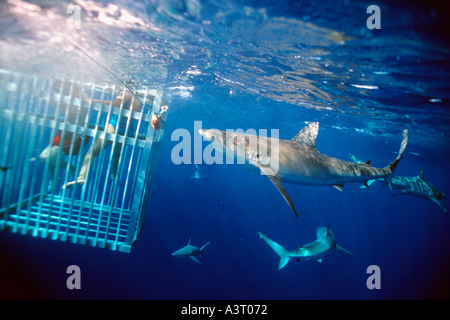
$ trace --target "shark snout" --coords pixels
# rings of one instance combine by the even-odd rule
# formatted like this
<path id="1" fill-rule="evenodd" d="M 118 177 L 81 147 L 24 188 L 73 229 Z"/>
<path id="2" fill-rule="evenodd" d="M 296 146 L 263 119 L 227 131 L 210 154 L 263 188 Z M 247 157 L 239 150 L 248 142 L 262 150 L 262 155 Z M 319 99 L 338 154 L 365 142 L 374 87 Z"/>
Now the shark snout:
<path id="1" fill-rule="evenodd" d="M 215 141 L 218 140 L 220 141 L 222 138 L 222 132 L 216 129 L 199 129 L 198 131 L 200 135 L 201 135 L 207 140 Z"/>
<path id="2" fill-rule="evenodd" d="M 204 137 L 207 140 L 211 140 L 211 136 L 212 135 L 208 134 L 208 130 L 200 129 L 198 131 L 200 135 Z"/>

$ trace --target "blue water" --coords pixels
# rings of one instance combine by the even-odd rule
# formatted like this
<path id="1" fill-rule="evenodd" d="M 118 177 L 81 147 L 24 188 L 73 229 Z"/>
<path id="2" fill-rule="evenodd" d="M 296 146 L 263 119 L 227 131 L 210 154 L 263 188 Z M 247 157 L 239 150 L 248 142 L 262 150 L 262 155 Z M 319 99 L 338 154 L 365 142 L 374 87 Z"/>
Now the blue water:
<path id="1" fill-rule="evenodd" d="M 426 178 L 446 194 L 450 193 L 449 171 L 450 103 L 450 51 L 445 6 L 440 3 L 413 1 L 376 1 L 381 10 L 381 30 L 369 30 L 366 26 L 368 1 L 176 1 L 77 1 L 83 9 L 80 29 L 66 34 L 67 2 L 63 1 L 11 1 L 0 4 L 0 68 L 32 74 L 41 73 L 83 81 L 118 83 L 115 79 L 62 39 L 67 36 L 84 48 L 101 64 L 135 87 L 158 85 L 173 94 L 145 226 L 130 254 L 0 232 L 0 298 L 99 299 L 448 299 L 450 294 L 450 216 L 431 201 L 409 196 L 392 197 L 388 189 L 380 184 L 361 190 L 359 185 L 346 185 L 343 193 L 331 187 L 285 185 L 300 215 L 298 221 L 268 178 L 236 165 L 197 165 L 204 177 L 191 179 L 196 169 L 194 164 L 174 165 L 170 153 L 178 142 L 171 140 L 171 133 L 180 128 L 188 129 L 194 142 L 194 121 L 202 121 L 203 128 L 233 129 L 279 129 L 280 139 L 290 139 L 309 122 L 318 121 L 320 125 L 316 146 L 320 152 L 349 161 L 349 153 L 377 167 L 384 167 L 396 157 L 403 129 L 409 129 L 409 140 L 406 152 L 395 172 L 399 176 L 415 176 L 423 166 Z M 315 239 L 317 227 L 329 224 L 339 244 L 355 255 L 350 256 L 336 250 L 321 262 L 292 260 L 283 270 L 277 271 L 278 257 L 258 236 L 257 230 L 291 250 Z M 175 258 L 171 253 L 187 244 L 189 236 L 197 247 L 210 240 L 199 265 L 189 259 Z M 68 290 L 66 268 L 73 263 L 81 268 L 81 290 Z M 379 265 L 381 273 L 381 289 L 369 290 L 366 285 L 369 265 Z M 450 208 L 446 197 L 441 204 Z"/>

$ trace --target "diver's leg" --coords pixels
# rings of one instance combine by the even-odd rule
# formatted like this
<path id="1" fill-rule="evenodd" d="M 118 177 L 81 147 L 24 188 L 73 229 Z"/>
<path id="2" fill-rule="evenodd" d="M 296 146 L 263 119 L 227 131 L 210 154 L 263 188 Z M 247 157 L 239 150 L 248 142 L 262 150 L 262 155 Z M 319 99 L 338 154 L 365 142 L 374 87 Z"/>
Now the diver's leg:
<path id="1" fill-rule="evenodd" d="M 109 141 L 105 141 L 104 144 L 102 139 L 96 139 L 92 147 L 88 151 L 84 158 L 83 163 L 77 178 L 76 181 L 69 182 L 63 186 L 63 188 L 70 187 L 76 183 L 81 185 L 85 183 L 87 173 L 90 168 L 93 164 L 94 157 L 97 157 L 102 150 L 102 145 L 105 149 L 113 142 Z M 108 124 L 107 133 L 111 133 L 114 134 L 115 131 L 113 126 L 110 124 Z"/>
<path id="2" fill-rule="evenodd" d="M 49 187 L 51 187 L 59 178 L 54 179 L 57 174 L 56 169 L 57 165 L 60 169 L 67 169 L 67 162 L 63 158 L 65 157 L 61 151 L 61 147 L 57 145 L 52 145 L 50 144 L 40 153 L 38 157 L 42 164 L 46 166 L 48 161 L 48 172 L 50 176 Z M 59 165 L 57 160 L 60 156 Z M 30 159 L 30 161 L 34 161 L 34 159 Z M 69 166 L 69 171 L 71 168 Z"/>

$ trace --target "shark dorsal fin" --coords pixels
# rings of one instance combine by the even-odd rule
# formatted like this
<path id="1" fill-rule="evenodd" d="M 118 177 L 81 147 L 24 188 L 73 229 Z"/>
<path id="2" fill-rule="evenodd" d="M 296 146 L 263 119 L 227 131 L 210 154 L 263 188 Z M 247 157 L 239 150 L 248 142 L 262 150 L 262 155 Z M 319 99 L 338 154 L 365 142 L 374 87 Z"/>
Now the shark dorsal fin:
<path id="1" fill-rule="evenodd" d="M 191 245 L 191 238 L 190 236 L 188 243 L 188 245 Z"/>
<path id="2" fill-rule="evenodd" d="M 315 147 L 315 141 L 318 133 L 319 123 L 317 122 L 313 122 L 304 127 L 292 140 L 291 138 L 291 142 L 295 142 L 297 143 L 304 144 L 311 147 Z"/>
<path id="3" fill-rule="evenodd" d="M 418 178 L 425 179 L 424 173 L 424 169 L 422 168 L 421 168 L 418 175 L 420 177 Z"/>
<path id="4" fill-rule="evenodd" d="M 328 224 L 327 231 L 326 239 L 327 238 L 329 237 L 327 236 L 331 236 L 330 231 L 330 224 Z"/>

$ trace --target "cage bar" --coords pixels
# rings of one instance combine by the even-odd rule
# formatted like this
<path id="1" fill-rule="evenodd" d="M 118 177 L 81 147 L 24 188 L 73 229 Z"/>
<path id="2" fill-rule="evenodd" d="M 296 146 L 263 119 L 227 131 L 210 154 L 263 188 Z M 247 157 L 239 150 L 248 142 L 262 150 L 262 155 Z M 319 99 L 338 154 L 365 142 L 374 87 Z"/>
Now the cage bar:
<path id="1" fill-rule="evenodd" d="M 0 69 L 0 230 L 110 249 L 129 253 L 142 228 L 148 209 L 148 204 L 167 115 L 165 104 L 169 103 L 170 96 L 161 89 L 144 89 L 131 92 L 126 88 L 77 82 L 65 79 L 56 80 L 48 77 L 25 75 Z M 152 116 L 157 116 L 162 127 L 155 129 L 151 124 Z"/>

